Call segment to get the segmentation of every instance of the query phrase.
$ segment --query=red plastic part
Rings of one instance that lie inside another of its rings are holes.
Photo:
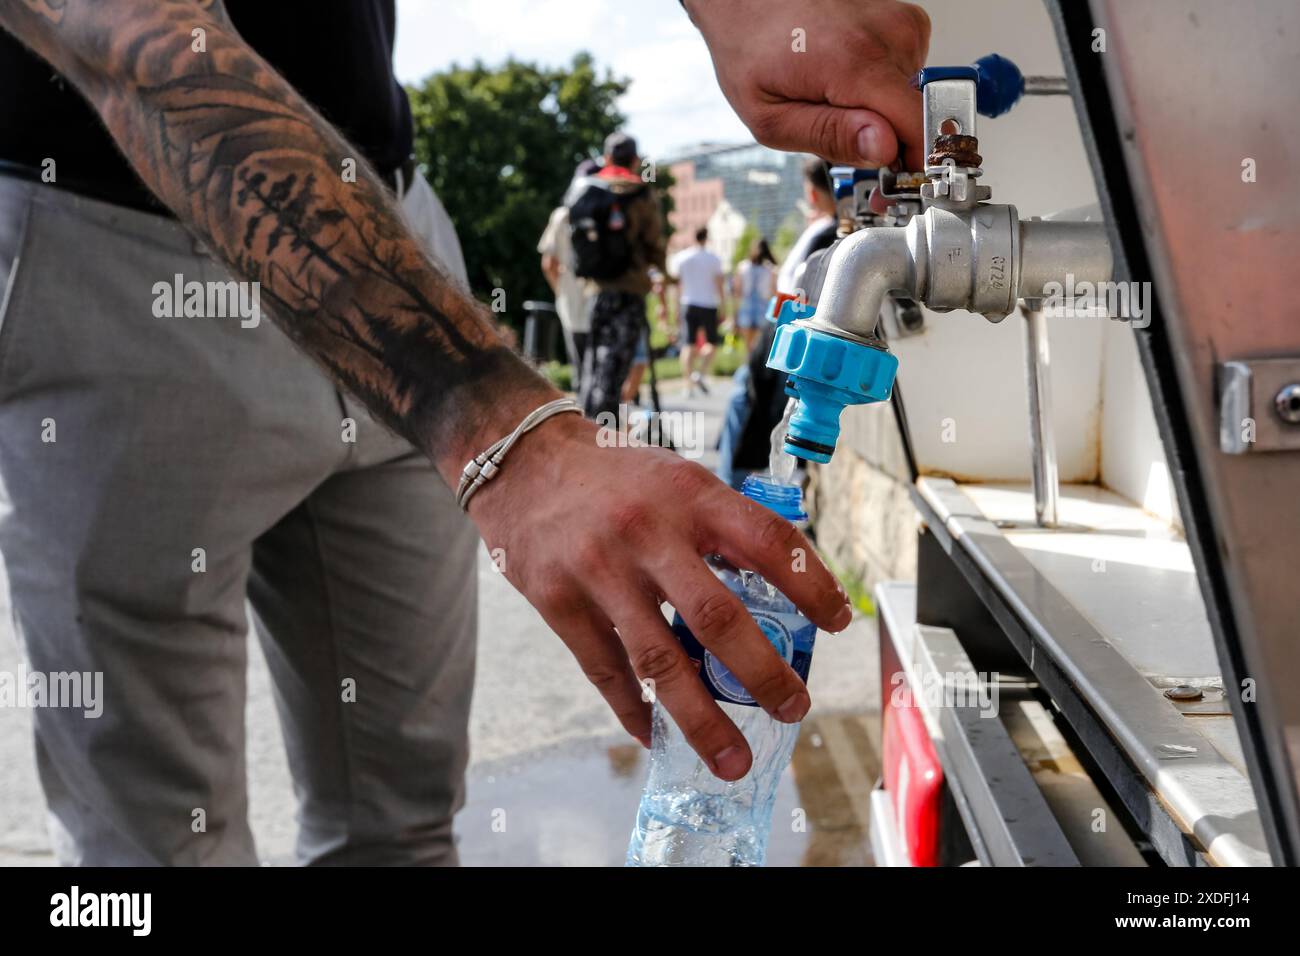
[[[774,321],[784,303],[790,301],[800,301],[800,295],[778,291],[769,303],[768,318]]]
[[[898,671],[890,686],[885,687],[885,702],[882,719],[882,756],[884,781],[895,816],[892,824],[906,850],[911,866],[939,866],[939,833],[942,798],[943,772],[920,710],[911,703],[911,697],[904,674]]]

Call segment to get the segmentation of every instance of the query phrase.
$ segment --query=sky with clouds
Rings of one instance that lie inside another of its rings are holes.
[[[579,50],[591,51],[599,68],[611,67],[616,75],[628,76],[633,82],[620,107],[629,118],[628,129],[638,140],[644,156],[668,155],[683,146],[700,142],[747,142],[753,139],[719,91],[705,44],[675,0],[642,0],[610,4],[595,0],[398,0],[397,35],[394,63],[399,81],[412,83],[455,63],[466,65],[479,58],[489,65],[501,63],[509,56],[546,65],[563,65]]]

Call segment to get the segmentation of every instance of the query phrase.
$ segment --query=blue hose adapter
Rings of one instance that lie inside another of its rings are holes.
[[[784,451],[797,457],[821,463],[829,463],[840,433],[840,414],[845,406],[885,401],[890,398],[899,360],[884,348],[825,331],[808,322],[808,317],[779,324],[767,362],[768,367],[788,373],[787,389],[798,402],[784,444]]]

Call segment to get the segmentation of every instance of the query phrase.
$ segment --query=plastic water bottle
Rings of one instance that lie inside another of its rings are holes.
[[[801,725],[778,722],[763,710],[729,670],[695,639],[678,613],[671,626],[692,661],[698,663],[700,677],[721,708],[743,733],[754,757],[750,772],[738,782],[718,780],[692,749],[666,710],[656,701],[653,710],[651,768],[627,854],[628,866],[762,866],[765,858],[775,796],[780,776],[790,761]],[[714,573],[742,601],[773,646],[802,679],[807,678],[817,628],[784,596],[755,572],[738,569],[715,555],[706,559]],[[800,487],[753,475],[745,480],[742,493],[796,523],[805,523]]]

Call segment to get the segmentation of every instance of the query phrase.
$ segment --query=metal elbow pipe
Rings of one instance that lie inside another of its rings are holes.
[[[813,461],[829,462],[840,433],[839,416],[846,405],[889,400],[898,362],[874,335],[883,301],[892,291],[914,299],[937,311],[964,309],[998,322],[1013,310],[1021,297],[1042,298],[1049,283],[1098,282],[1111,278],[1111,254],[1103,227],[1095,223],[1020,221],[1013,206],[984,204],[968,209],[931,207],[902,227],[870,227],[843,238],[832,253],[817,307],[804,319],[778,312],[778,326],[767,364],[787,374],[787,390],[798,402],[783,445],[788,453]]]
[[[914,221],[905,227],[878,227],[863,229],[844,238],[836,248],[829,263],[817,309],[818,320],[861,338],[873,336],[885,297],[893,290],[915,298],[921,281],[926,256],[918,254],[925,245],[924,237]]]
[[[903,227],[871,227],[844,238],[831,257],[817,311],[817,321],[864,339],[872,337],[884,298],[892,291],[914,298],[935,311],[966,309],[996,322],[1012,312],[1019,298],[1041,298],[1048,283],[1104,282],[1111,278],[1113,262],[1104,224],[1090,222],[1019,220],[1014,206],[983,205],[962,212],[932,207]]]

